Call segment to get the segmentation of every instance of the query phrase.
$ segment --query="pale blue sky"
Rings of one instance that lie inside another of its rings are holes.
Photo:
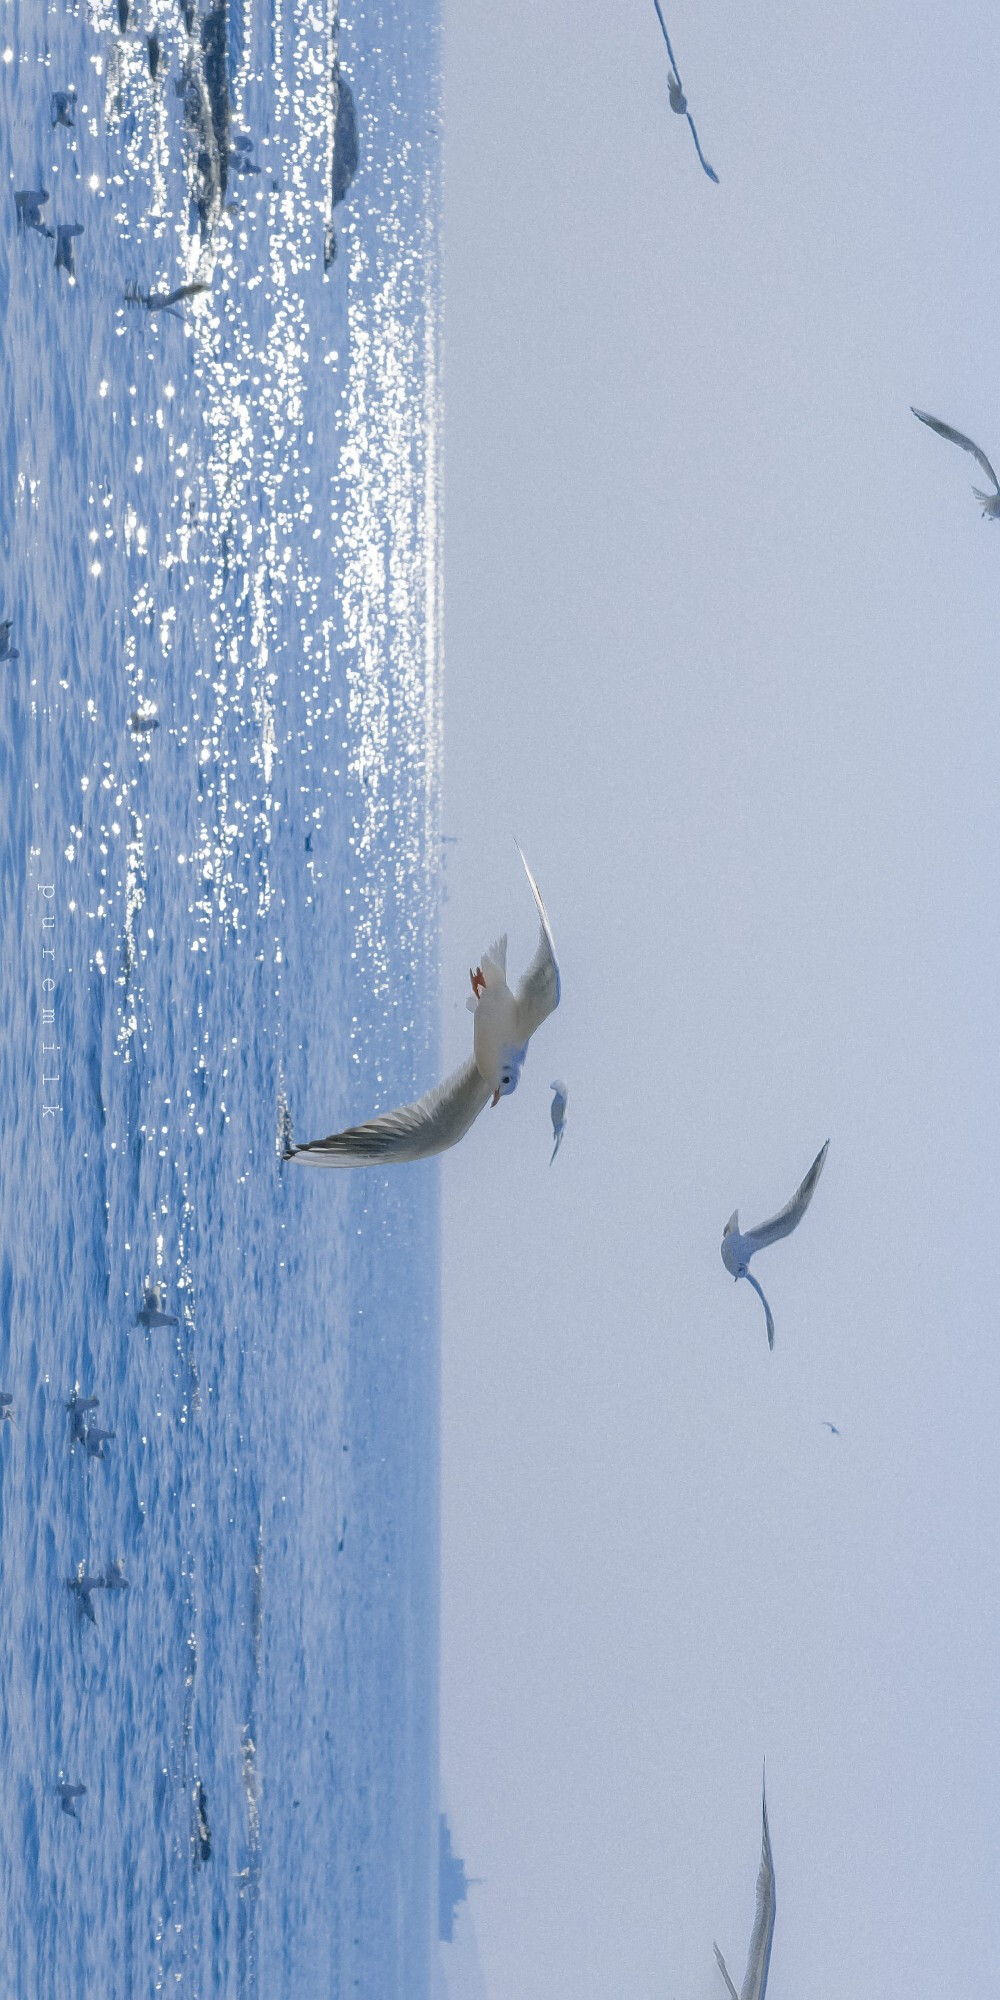
[[[445,1053],[466,1051],[465,967],[504,924],[515,963],[533,947],[532,911],[509,834],[517,831],[546,896],[562,961],[565,1004],[532,1045],[521,1086],[445,1163],[443,1765],[455,1833],[476,1875],[475,1918],[491,2000],[720,2000],[713,1936],[742,1975],[759,1848],[759,1768],[766,1752],[779,1903],[770,2000],[986,1991],[998,1978],[995,1527],[1000,1501],[995,1221],[1000,530],[978,519],[974,463],[914,422],[912,402],[1000,450],[993,124],[1000,27],[985,3],[947,17],[924,3],[670,8],[666,17],[716,189],[666,102],[667,64],[651,1],[513,0],[507,8],[446,7],[446,824],[449,895],[444,941]],[[760,1260],[778,1331],[770,1357],[757,1299],[725,1278],[718,1241],[732,1207],[753,1221],[785,1200],[828,1135],[828,1166],[801,1232]],[[547,1085],[558,1074],[570,1084],[570,1131],[550,1172]]]

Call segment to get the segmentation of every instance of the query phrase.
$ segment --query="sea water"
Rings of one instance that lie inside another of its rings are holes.
[[[359,5],[343,20],[328,0],[231,0],[228,8],[6,1],[0,48],[0,609],[20,658],[0,663],[2,825],[0,1383],[16,1411],[0,1438],[0,1987],[19,1996],[408,1995],[428,1991],[437,1892],[438,1186],[434,1166],[353,1176],[279,1164],[283,1106],[307,1139],[424,1089],[437,1075],[439,696],[437,496],[438,133],[436,0]],[[357,110],[358,171],[331,213],[338,92],[348,84]],[[85,1420],[115,1431],[102,1459],[71,1438],[73,1390],[101,1400]],[[120,1564],[129,1589],[95,1589],[91,1624],[66,1580]],[[146,1329],[134,1316],[152,1282],[178,1325]],[[197,282],[211,288],[160,310],[138,302]],[[75,1819],[60,1809],[59,1781],[87,1785]]]

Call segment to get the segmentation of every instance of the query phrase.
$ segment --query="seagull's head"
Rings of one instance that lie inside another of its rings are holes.
[[[505,1045],[500,1049],[499,1070],[499,1079],[492,1102],[495,1107],[500,1098],[512,1094],[516,1089],[519,1082],[527,1050],[526,1045],[522,1047]]]
[[[721,1245],[721,1257],[727,1271],[737,1280],[745,1272],[745,1261],[743,1255],[743,1245],[739,1230],[737,1211],[726,1225]]]

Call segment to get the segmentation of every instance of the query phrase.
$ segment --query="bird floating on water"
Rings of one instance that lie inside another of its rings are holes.
[[[973,488],[974,495],[982,504],[983,518],[1000,519],[1000,483],[985,453],[968,437],[942,421],[911,406],[912,413],[922,422],[947,441],[951,442],[970,453],[982,467],[995,489],[992,495]]]
[[[701,166],[706,174],[717,185],[718,176],[703,155],[695,125],[688,108],[688,103],[680,80],[679,71],[671,45],[665,21],[659,0],[654,0],[654,5],[668,53],[671,65],[668,87],[669,102],[672,110],[680,115],[686,116]]]
[[[163,1311],[164,1289],[160,1283],[145,1285],[143,1293],[143,1306],[136,1312],[136,1324],[143,1324],[147,1329],[168,1326],[175,1326],[179,1324],[178,1317]]]
[[[782,1210],[767,1221],[744,1232],[740,1231],[738,1210],[734,1211],[725,1227],[720,1253],[725,1266],[735,1279],[745,1278],[759,1296],[764,1307],[769,1348],[774,1349],[774,1322],[768,1302],[759,1284],[749,1271],[750,1260],[758,1252],[791,1233],[798,1225],[806,1211],[823,1167],[829,1144],[827,1140],[795,1194]]]
[[[96,1614],[92,1599],[92,1595],[95,1590],[105,1588],[105,1582],[102,1577],[90,1575],[84,1572],[66,1580],[67,1588],[76,1596],[79,1610],[96,1627]]]
[[[738,1995],[718,1945],[714,1945],[715,1955],[732,2000],[764,2000],[766,1989],[776,1913],[775,1881],[766,1804],[766,1788],[762,1788],[762,1845],[756,1892],[756,1908],[746,1970],[741,1990]]]
[[[73,240],[83,234],[83,225],[78,223],[58,225],[56,231],[56,244],[54,265],[56,270],[64,269],[70,279],[75,279],[75,259],[73,247]]]
[[[43,220],[41,210],[50,199],[48,190],[42,188],[15,190],[15,202],[18,227],[31,229],[42,235],[50,238],[54,237],[54,232]]]
[[[283,1158],[309,1165],[345,1168],[411,1162],[435,1155],[458,1143],[490,1100],[495,1105],[516,1089],[531,1037],[560,1002],[561,984],[552,933],[539,890],[525,857],[518,847],[540,919],[540,937],[533,960],[514,992],[508,987],[506,975],[506,937],[499,938],[470,976],[473,996],[467,1004],[474,1015],[474,1054],[459,1070],[423,1097],[361,1125],[297,1147],[287,1135]]]
[[[550,1108],[554,1140],[553,1149],[550,1158],[550,1166],[559,1151],[566,1128],[566,1112],[568,1100],[567,1086],[562,1081],[556,1080],[549,1085],[554,1094]]]

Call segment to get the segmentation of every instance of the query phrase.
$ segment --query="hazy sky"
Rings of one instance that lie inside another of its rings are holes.
[[[1000,26],[992,4],[670,5],[667,20],[716,189],[667,102],[667,63],[651,0],[511,0],[503,9],[452,0],[446,10],[446,826],[445,1041],[456,1061],[468,1049],[467,965],[507,925],[514,968],[532,951],[536,927],[510,833],[519,835],[547,898],[564,974],[564,1005],[533,1042],[521,1086],[444,1163],[443,1771],[457,1843],[480,1887],[473,1904],[490,2000],[725,2000],[713,1937],[740,1983],[751,1925],[765,1753],[779,1901],[769,2000],[919,2000],[995,1990],[999,1977],[996,1524],[1000,1510],[997,1212],[1000,528],[981,521],[970,490],[979,468],[913,420],[915,402],[1000,452],[995,125]],[[776,1316],[773,1356],[757,1298],[725,1276],[718,1241],[731,1209],[754,1222],[785,1201],[828,1135],[828,1166],[801,1231],[755,1265]],[[549,1170],[548,1082],[568,1081],[570,1130]]]

